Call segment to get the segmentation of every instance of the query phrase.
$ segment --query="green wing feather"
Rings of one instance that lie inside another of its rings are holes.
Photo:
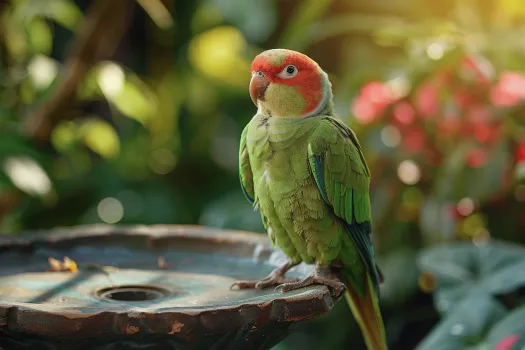
[[[244,129],[241,135],[240,141],[239,154],[239,176],[242,190],[245,196],[250,203],[254,206],[255,200],[255,193],[254,188],[253,175],[250,163],[246,142],[246,137],[249,123]]]
[[[325,117],[311,137],[308,149],[308,157],[310,168],[323,198],[326,203],[331,206],[335,215],[342,219],[346,229],[363,260],[378,292],[379,288],[380,274],[375,263],[374,254],[371,237],[371,209],[369,193],[370,172],[355,134],[343,123],[333,117]]]

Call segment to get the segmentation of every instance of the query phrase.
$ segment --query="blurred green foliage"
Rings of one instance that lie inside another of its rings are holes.
[[[207,0],[197,1],[145,0],[129,1],[128,16],[122,38],[113,43],[113,54],[100,41],[114,32],[108,21],[82,58],[85,66],[68,64],[75,47],[86,41],[86,29],[98,13],[93,9],[101,1],[65,0],[4,0],[0,2],[0,231],[8,235],[29,229],[93,223],[190,223],[263,232],[261,221],[240,192],[237,170],[237,154],[240,132],[256,111],[247,93],[251,58],[264,49],[278,47],[300,50],[317,60],[333,81],[337,114],[358,133],[373,175],[372,193],[375,241],[381,267],[386,277],[382,294],[387,331],[392,349],[413,349],[442,315],[425,289],[416,260],[420,249],[440,242],[463,241],[485,244],[496,238],[524,243],[525,213],[525,126],[523,116],[525,57],[525,5],[520,1],[447,0],[438,2],[359,0]],[[358,330],[346,305],[338,304],[334,312],[299,327],[278,349],[331,349],[363,347]],[[486,301],[486,322],[504,321],[502,306],[491,299]],[[72,73],[84,70],[70,100],[60,97],[60,88],[68,85]],[[449,289],[437,289],[434,302],[463,291],[464,285]],[[497,254],[512,254],[512,249],[502,248],[485,259],[499,259]],[[126,15],[125,10],[110,14],[116,22]],[[429,339],[439,339],[439,329],[439,324]],[[52,114],[44,112],[58,100]]]
[[[436,287],[434,301],[436,310],[441,314],[442,320],[419,345],[420,350],[447,349],[489,349],[508,350],[522,348],[525,335],[525,307],[523,293],[525,282],[522,272],[525,268],[525,247],[494,241],[489,244],[456,243],[434,247],[424,251],[419,261],[419,265],[426,275],[426,281],[423,285]]]

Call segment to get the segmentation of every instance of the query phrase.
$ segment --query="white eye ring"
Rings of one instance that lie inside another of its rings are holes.
[[[293,65],[287,65],[287,66],[283,68],[283,70],[277,75],[281,78],[285,79],[289,79],[295,77],[298,73],[298,69]]]

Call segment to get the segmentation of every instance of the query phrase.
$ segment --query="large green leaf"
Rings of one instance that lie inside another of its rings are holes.
[[[495,299],[488,295],[481,293],[474,293],[469,295],[456,305],[453,311],[434,328],[417,347],[418,350],[455,350],[472,349],[482,340],[487,329],[488,329],[504,316],[506,312],[505,308]]]
[[[445,244],[423,251],[418,260],[420,270],[432,274],[436,280],[437,288],[434,297],[436,308],[440,313],[447,313],[452,310],[458,302],[472,290],[481,290],[490,295],[498,295],[507,293],[525,285],[525,278],[520,277],[518,271],[525,271],[525,248],[504,242],[494,241],[485,245],[475,245],[471,243],[457,243]]]

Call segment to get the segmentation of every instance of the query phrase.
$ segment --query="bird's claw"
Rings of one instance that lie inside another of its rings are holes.
[[[302,280],[296,282],[286,283],[279,285],[274,289],[275,291],[279,290],[283,293],[317,284],[325,285],[330,290],[331,294],[334,298],[338,298],[344,291],[346,287],[343,283],[335,279],[320,276],[316,275],[311,275]]]
[[[260,280],[245,280],[237,281],[231,285],[230,289],[263,289],[275,285],[281,285],[287,283],[294,283],[300,280],[297,278],[286,278],[283,274],[273,273],[264,278]]]

